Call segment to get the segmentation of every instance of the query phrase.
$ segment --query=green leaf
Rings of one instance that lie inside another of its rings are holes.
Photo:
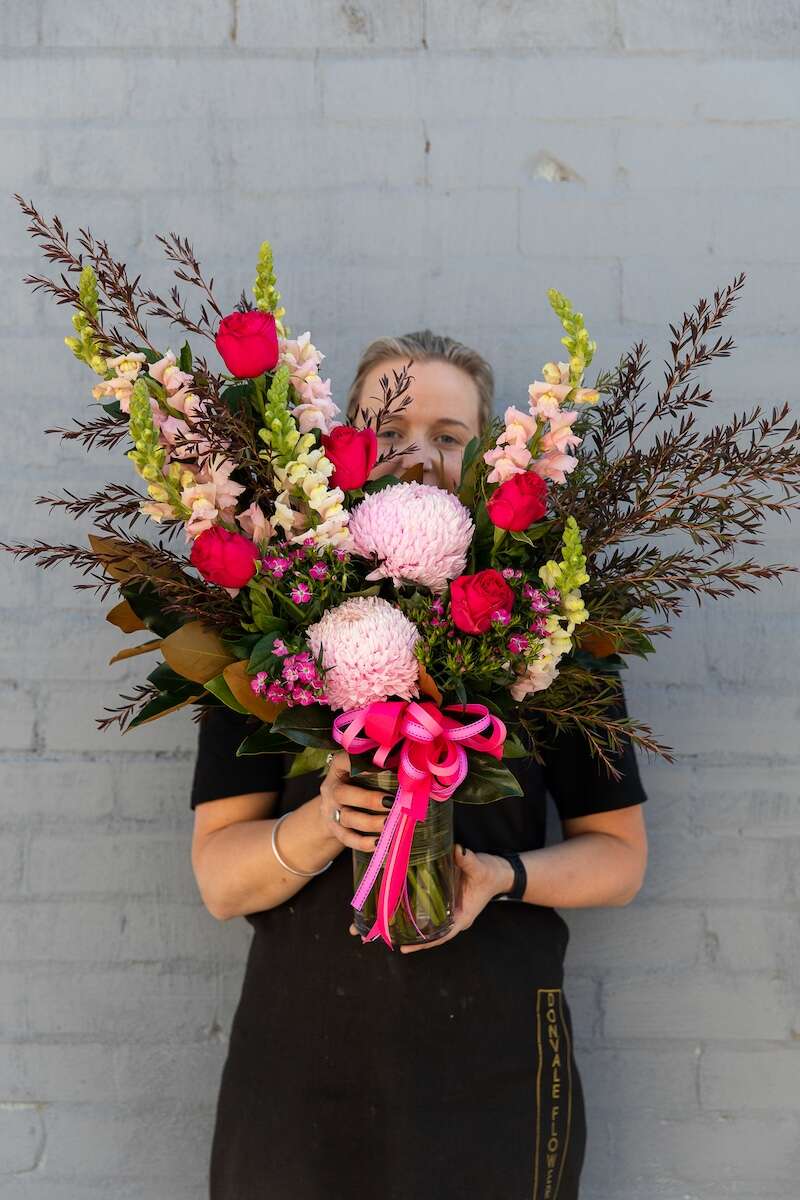
[[[280,733],[302,745],[331,749],[338,749],[338,744],[334,741],[331,733],[333,716],[330,708],[320,705],[286,707],[279,713],[272,727],[276,733]]]
[[[187,339],[184,343],[180,351],[178,363],[180,370],[188,373],[192,373],[193,367],[193,361],[191,348]]]
[[[296,756],[286,776],[292,778],[314,771],[324,770],[329,751],[324,748],[313,747],[309,746]]]
[[[119,401],[114,400],[107,403],[103,403],[101,406],[105,412],[112,416],[120,418],[126,416],[122,412]]]
[[[367,494],[371,494],[382,490],[387,487],[399,484],[402,481],[397,477],[393,475],[387,475],[375,480],[369,480],[365,483],[363,491]]]
[[[269,594],[258,588],[249,588],[249,593],[253,622],[261,633],[268,633],[287,628],[285,619],[274,615],[273,604]]]
[[[468,442],[463,455],[460,479],[457,494],[462,504],[471,508],[474,502],[476,485],[478,462],[479,464],[478,453],[481,443],[481,438],[475,437]]]
[[[518,780],[512,772],[491,756],[473,751],[469,753],[470,764],[468,776],[454,794],[453,798],[455,802],[475,805],[491,803],[506,797],[522,797],[524,793]]]
[[[516,541],[532,546],[543,537],[547,533],[550,526],[548,522],[544,521],[540,521],[535,523],[525,531],[510,531],[512,538]]]
[[[248,402],[251,395],[251,380],[246,381],[248,382],[232,384],[225,388],[221,396],[232,412],[238,412]]]
[[[210,693],[214,695],[232,710],[246,715],[249,711],[237,701],[222,673],[220,674],[205,682],[204,686]]]
[[[503,748],[503,759],[512,759],[527,758],[530,754],[516,734],[508,731]]]
[[[285,623],[281,621],[274,631],[266,634],[260,638],[251,651],[248,664],[248,674],[254,674],[265,669],[270,664],[273,657],[273,643],[285,629]]]
[[[621,658],[619,654],[614,654],[599,658],[584,649],[576,649],[568,656],[580,666],[597,674],[616,674],[619,669],[628,669],[628,663]]]

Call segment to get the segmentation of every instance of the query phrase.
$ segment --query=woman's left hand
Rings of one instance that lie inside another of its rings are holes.
[[[400,946],[403,954],[437,947],[471,926],[480,913],[497,894],[510,888],[513,884],[513,870],[506,859],[487,853],[477,853],[457,845],[454,850],[456,872],[454,921],[451,930],[444,936],[428,943]],[[359,932],[352,923],[348,932],[355,936]]]

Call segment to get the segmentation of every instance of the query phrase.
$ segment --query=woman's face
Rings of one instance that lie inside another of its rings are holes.
[[[480,401],[477,386],[469,373],[450,363],[439,361],[414,361],[409,369],[410,383],[404,396],[412,398],[404,409],[384,422],[378,434],[378,455],[392,448],[399,452],[415,445],[414,451],[375,467],[369,478],[375,479],[388,474],[401,475],[418,462],[423,466],[423,483],[434,485],[439,483],[438,463],[443,463],[445,477],[454,489],[458,484],[464,450],[471,439],[480,434]],[[395,371],[401,371],[409,359],[391,358],[382,361],[367,374],[362,385],[359,407],[375,413],[382,407],[383,395],[379,379],[387,374],[393,387]]]

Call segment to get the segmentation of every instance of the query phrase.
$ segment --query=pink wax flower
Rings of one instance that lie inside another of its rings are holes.
[[[304,604],[309,602],[312,598],[312,593],[310,588],[306,583],[301,581],[296,584],[290,591],[290,596],[294,603],[299,604]]]
[[[529,640],[523,635],[514,635],[509,639],[508,648],[512,653],[522,653],[529,647]]]
[[[529,628],[537,637],[549,637],[551,634],[544,619],[540,616],[534,619]]]
[[[491,613],[491,620],[496,623],[507,625],[511,619],[511,613],[505,609],[497,609]]]
[[[321,656],[325,674],[325,689],[329,705],[335,709],[348,709],[391,698],[410,699],[418,695],[418,663],[413,651],[420,633],[400,610],[379,597],[355,597],[328,611],[307,630],[308,641],[315,659]]]
[[[267,556],[262,560],[264,569],[277,578],[282,578],[286,571],[290,569],[292,563],[290,558],[275,556]]]
[[[314,580],[321,580],[327,577],[328,573],[328,568],[326,564],[322,562],[317,562],[312,565],[309,571],[309,573]]]
[[[269,686],[269,679],[265,671],[260,671],[251,679],[250,684],[251,690],[258,695],[263,695]]]
[[[448,582],[463,573],[474,527],[470,513],[455,496],[437,487],[413,482],[394,485],[368,495],[352,510],[349,527],[355,551],[366,558],[376,557],[379,565],[365,577],[372,580],[388,577],[398,586],[403,583],[415,583],[437,592],[444,592]]]
[[[550,603],[540,589],[533,587],[530,583],[526,583],[523,588],[523,596],[530,601],[531,607],[537,612],[541,613],[549,611],[550,607]]]

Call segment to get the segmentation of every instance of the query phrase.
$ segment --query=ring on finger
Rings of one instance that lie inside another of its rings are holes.
[[[334,812],[333,816],[333,820],[337,823],[341,824],[341,810],[338,806]]]

